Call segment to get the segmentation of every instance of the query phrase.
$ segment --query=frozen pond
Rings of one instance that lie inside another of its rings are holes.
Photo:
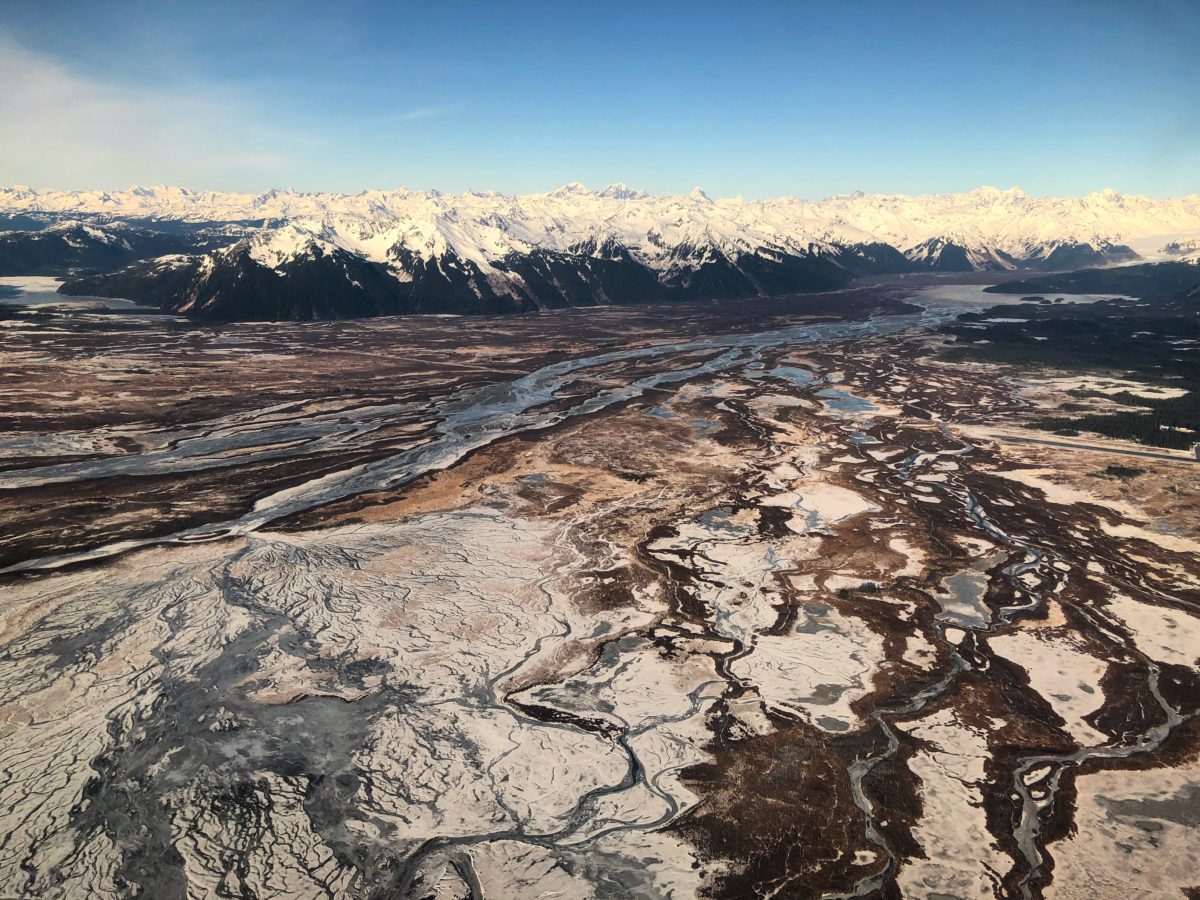
[[[0,305],[17,305],[25,307],[68,307],[89,310],[103,309],[130,310],[150,309],[129,300],[86,296],[71,296],[57,293],[58,288],[63,282],[62,278],[39,276],[21,276],[17,277],[0,277]]]

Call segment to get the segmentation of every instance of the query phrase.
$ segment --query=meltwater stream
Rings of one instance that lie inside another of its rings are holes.
[[[202,525],[160,537],[124,540],[80,551],[29,559],[0,570],[4,573],[52,569],[160,544],[202,542],[251,533],[276,520],[337,500],[369,492],[393,489],[427,473],[447,468],[474,450],[520,432],[553,426],[567,419],[591,414],[635,397],[652,388],[727,371],[765,348],[878,337],[912,327],[935,328],[968,310],[977,297],[955,301],[938,288],[936,298],[917,313],[888,315],[860,321],[798,325],[753,334],[723,335],[597,354],[553,363],[510,382],[471,389],[432,412],[442,417],[425,442],[386,458],[348,468],[263,497],[245,514],[227,521]],[[170,449],[106,460],[64,464],[0,475],[0,491],[42,482],[59,482],[114,475],[162,474],[189,470],[248,443],[243,422],[218,439],[206,439],[192,432]],[[638,360],[660,360],[663,370],[623,386],[602,390],[570,408],[551,412],[537,409],[555,400],[559,391],[583,378],[588,370],[601,365]],[[379,422],[367,418],[335,436],[319,427],[275,427],[268,437],[335,442],[342,446],[351,438],[375,431]],[[719,353],[701,364],[676,368],[671,365],[681,357],[706,351]],[[414,408],[401,405],[372,408],[375,413],[412,416]]]

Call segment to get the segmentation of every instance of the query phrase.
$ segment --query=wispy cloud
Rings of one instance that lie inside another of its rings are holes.
[[[382,110],[365,115],[348,112],[341,121],[344,126],[350,129],[358,128],[375,129],[452,117],[461,111],[461,107],[456,105],[443,105],[393,110]]]
[[[274,184],[296,151],[306,149],[309,137],[274,120],[237,91],[209,85],[157,89],[84,76],[54,58],[32,51],[0,33],[0,123],[0,182],[79,187],[113,186],[141,182]]]
[[[442,106],[440,107],[433,107],[419,108],[382,117],[387,120],[398,123],[445,117],[454,113],[457,108]]]

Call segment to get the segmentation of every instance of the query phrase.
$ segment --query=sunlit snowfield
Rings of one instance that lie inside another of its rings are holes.
[[[1136,497],[1093,475],[1129,449],[1099,440],[1089,449],[1022,442],[1014,432],[1046,394],[1075,385],[937,361],[935,325],[1004,300],[973,285],[905,286],[902,281],[743,312],[735,305],[583,311],[514,319],[438,319],[205,328],[135,310],[84,308],[4,319],[0,549],[3,554],[0,894],[19,896],[482,897],[903,896],[1169,897],[1196,886],[1200,860],[1200,764],[1195,761],[1200,670],[1200,528],[1194,520],[1200,467],[1169,451],[1138,459],[1150,474]],[[24,279],[15,292],[41,305],[53,286]]]

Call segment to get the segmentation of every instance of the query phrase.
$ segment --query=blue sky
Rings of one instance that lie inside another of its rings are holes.
[[[915,2],[508,2],[77,2],[6,0],[0,7],[0,183],[74,188],[169,183],[199,188],[357,191],[365,186],[536,191],[574,180],[596,187],[618,180],[656,192],[704,187],[713,196],[823,196],[850,191],[943,192],[989,184],[1041,194],[1080,194],[1107,187],[1160,197],[1200,191],[1200,1],[951,3]]]

